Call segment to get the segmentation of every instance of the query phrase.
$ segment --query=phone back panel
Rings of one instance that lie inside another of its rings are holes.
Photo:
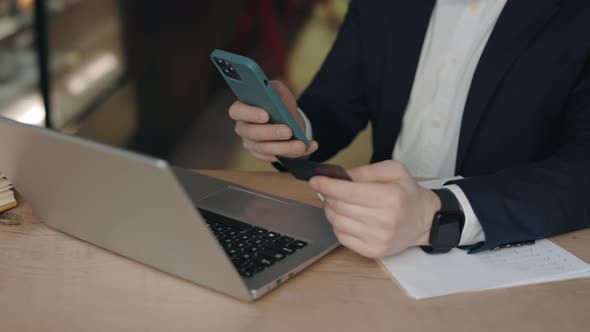
[[[246,57],[220,50],[216,50],[211,53],[211,60],[239,100],[247,104],[265,109],[269,114],[271,123],[282,124],[286,124],[292,129],[294,138],[303,141],[309,149],[310,144],[305,134],[291,115],[263,72],[257,64],[252,60]],[[215,60],[216,58],[228,61],[235,69],[239,76],[239,80],[224,74],[222,69]]]

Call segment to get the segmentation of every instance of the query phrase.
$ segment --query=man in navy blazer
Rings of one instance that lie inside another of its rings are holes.
[[[465,178],[447,183],[460,188],[483,231],[484,240],[471,246],[472,252],[495,248],[504,244],[548,237],[590,226],[590,3],[586,0],[508,0],[498,16],[473,73],[460,119],[454,173]],[[353,0],[333,48],[314,80],[297,102],[280,81],[272,83],[301,126],[311,126],[314,141],[309,151],[298,141],[290,141],[291,133],[287,126],[266,124],[268,116],[263,110],[237,102],[230,109],[230,116],[236,120],[236,132],[244,139],[244,146],[260,159],[275,161],[274,155],[297,157],[309,154],[313,160],[325,161],[345,147],[371,122],[373,129],[373,154],[370,165],[350,170],[353,183],[317,176],[309,184],[326,197],[326,214],[342,244],[370,258],[392,254],[411,246],[431,244],[433,219],[444,205],[439,194],[419,187],[401,162],[391,161],[409,105],[425,48],[424,43],[436,3],[432,0],[395,1],[381,0]]]

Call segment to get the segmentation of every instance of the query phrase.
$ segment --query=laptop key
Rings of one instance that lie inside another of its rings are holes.
[[[251,266],[250,264],[250,269],[255,273],[257,273],[263,270],[264,270],[265,266],[259,265],[254,263],[253,262]]]
[[[242,253],[238,255],[240,257],[245,260],[249,260],[254,257],[254,254],[252,253]]]
[[[241,268],[237,270],[239,271],[237,272],[241,273],[239,274],[245,278],[249,278],[253,276],[255,272],[252,268]]]
[[[295,249],[287,247],[283,247],[280,251],[282,253],[288,255],[293,254],[295,251]]]
[[[281,253],[285,255],[289,255],[295,252],[296,250],[297,249],[290,248],[279,244],[275,242],[268,242],[262,245],[265,247],[273,250],[277,252]]]
[[[262,237],[264,238],[273,241],[281,237],[281,234],[273,232],[268,232],[267,234]]]
[[[289,248],[292,248],[298,250],[303,248],[308,245],[307,244],[306,242],[299,240],[297,240],[288,245]]]
[[[250,234],[257,236],[262,236],[269,232],[268,231],[262,228],[258,227],[253,227],[247,231]]]
[[[238,269],[243,268],[250,267],[254,264],[252,262],[248,260],[243,260],[245,261],[241,261],[238,265],[235,265]]]
[[[234,266],[239,267],[247,261],[245,260],[239,256],[234,256],[231,260],[234,265]]]
[[[235,237],[221,237],[217,240],[223,245],[230,245],[237,240],[236,239]]]
[[[268,240],[261,238],[254,238],[248,241],[249,242],[253,245],[254,245],[258,246],[263,244],[267,242],[268,242]]]
[[[239,230],[231,228],[230,229],[224,232],[223,234],[229,236],[235,236],[239,234]]]
[[[272,258],[260,256],[256,256],[252,261],[256,264],[259,265],[266,267],[271,266],[274,264],[274,260]]]
[[[247,260],[242,257],[238,255],[239,256],[234,256],[231,260],[235,267],[239,269],[242,268],[251,266],[253,263],[249,260]]]
[[[231,244],[232,247],[238,249],[242,249],[250,245],[249,243],[241,241],[237,241]]]
[[[262,249],[260,246],[252,245],[243,250],[244,253],[247,253],[254,254]]]
[[[228,256],[231,257],[232,257],[238,254],[240,252],[237,249],[229,247],[230,248],[225,248],[225,250]]]
[[[247,233],[244,233],[239,235],[238,234],[237,238],[243,241],[247,241],[253,238],[255,236]]]
[[[279,261],[285,258],[286,256],[283,254],[273,250],[267,249],[263,249],[257,253],[258,256],[262,256],[268,258],[274,259],[275,261]]]
[[[286,245],[294,241],[294,239],[288,236],[283,236],[276,240],[275,241],[275,242],[282,245]]]
[[[222,233],[229,229],[227,226],[220,224],[218,224],[212,228],[213,232],[217,234],[221,234]]]

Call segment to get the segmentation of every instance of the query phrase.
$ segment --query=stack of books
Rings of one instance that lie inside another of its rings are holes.
[[[17,206],[17,202],[15,198],[12,184],[6,178],[0,170],[0,212],[10,209]]]

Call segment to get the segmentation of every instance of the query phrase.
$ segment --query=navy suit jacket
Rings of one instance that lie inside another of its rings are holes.
[[[590,0],[508,0],[478,64],[463,115],[455,172],[468,179],[454,181],[466,194],[484,230],[486,241],[472,250],[478,251],[517,241],[543,238],[590,226]],[[311,84],[299,99],[299,105],[311,121],[319,149],[311,158],[320,161],[326,160],[348,145],[371,121],[373,128],[373,162],[390,159],[408,102],[423,43],[435,0],[396,1],[386,0],[352,0],[345,20],[334,45],[325,62]]]

